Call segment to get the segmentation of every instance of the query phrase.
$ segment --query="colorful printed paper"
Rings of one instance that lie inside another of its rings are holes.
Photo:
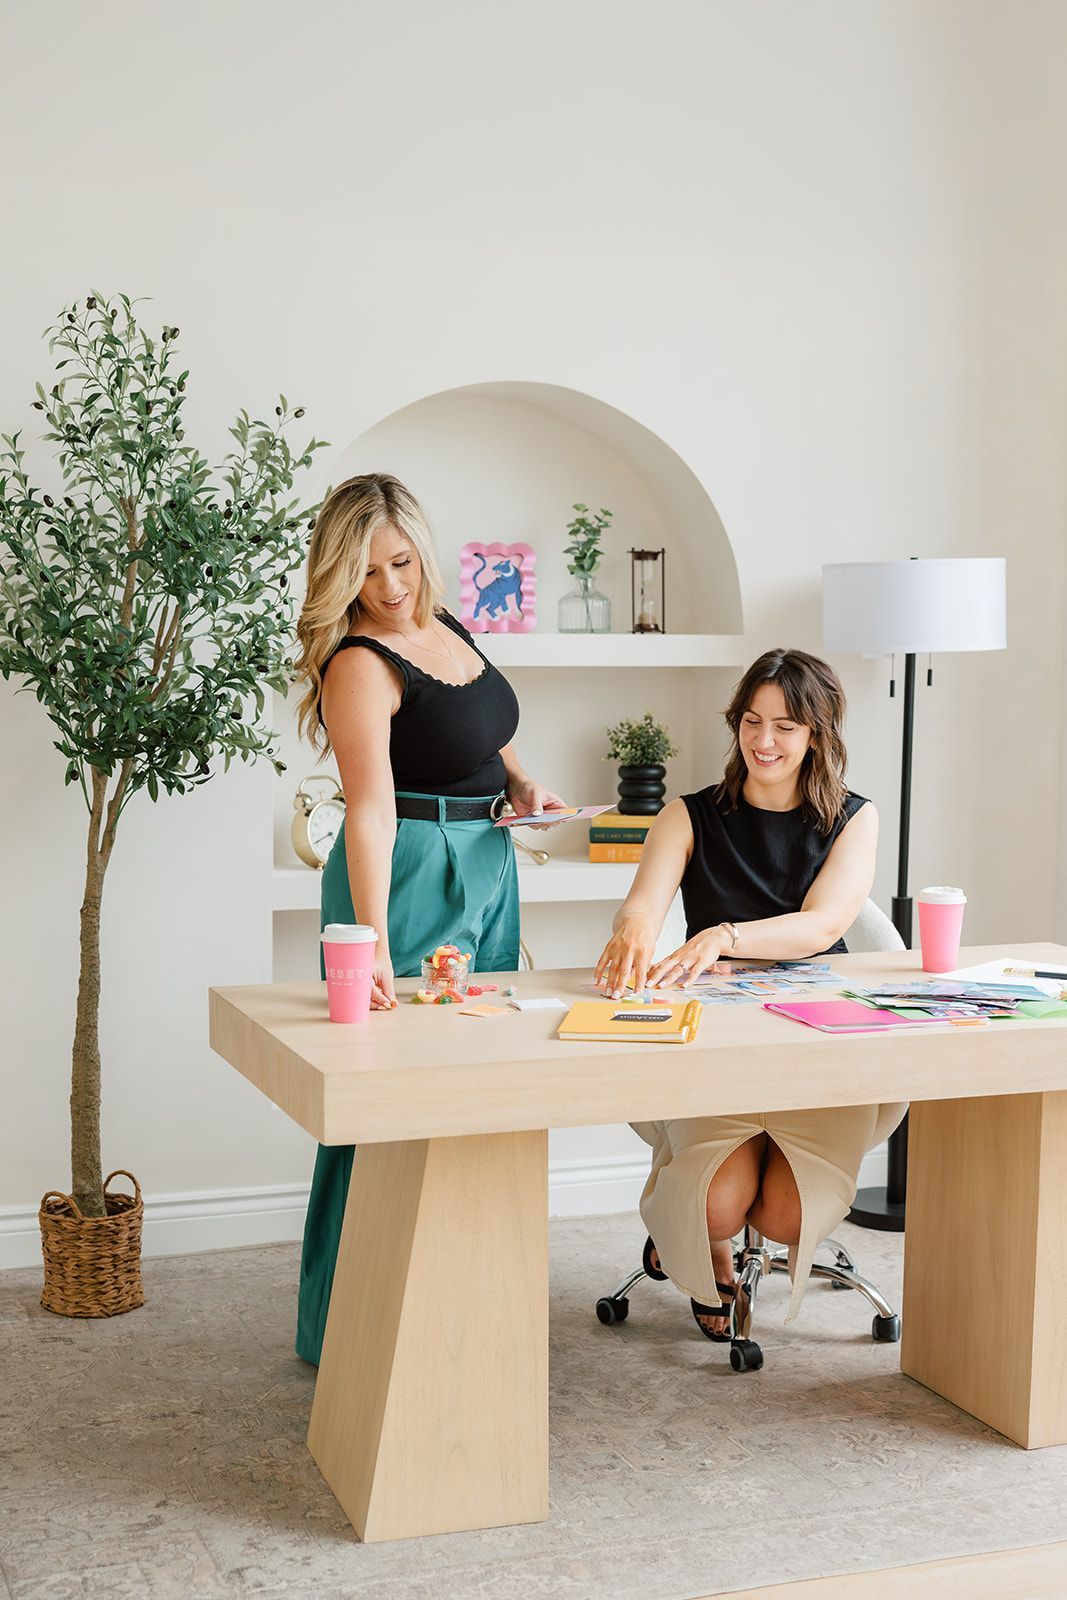
[[[582,819],[596,816],[611,807],[598,805],[588,806],[568,807],[555,810],[529,814],[524,816],[509,815],[498,819],[495,823],[496,827],[535,826]]]

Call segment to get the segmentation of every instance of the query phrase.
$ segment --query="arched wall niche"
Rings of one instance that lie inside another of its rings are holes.
[[[333,458],[328,469],[332,484],[366,471],[392,471],[418,495],[435,527],[450,609],[459,606],[459,549],[469,540],[525,540],[538,551],[538,622],[530,634],[485,634],[478,641],[514,682],[522,706],[521,751],[529,770],[548,774],[561,792],[587,800],[612,797],[613,781],[603,763],[603,730],[623,716],[650,710],[669,727],[681,749],[670,770],[672,786],[681,793],[720,759],[706,747],[718,737],[718,721],[708,718],[707,707],[724,705],[744,652],[742,608],[734,553],[712,498],[677,452],[645,425],[595,396],[560,385],[501,380],[443,390],[404,405],[367,429]],[[559,635],[556,630],[557,600],[574,583],[566,568],[564,532],[574,501],[611,508],[614,514],[597,583],[614,602],[613,635]],[[275,782],[274,845],[276,911],[308,909],[318,902],[316,876],[298,865],[289,837],[296,784],[304,773],[336,770],[332,757],[316,760],[297,737],[293,695],[274,699],[280,752],[289,769]],[[585,836],[553,840],[553,870],[522,873],[523,897],[574,903],[610,892],[622,898],[630,868],[594,866],[584,859]],[[667,548],[667,634],[634,636],[631,630],[629,547]],[[275,976],[296,974],[282,957]],[[276,923],[283,946],[293,933]],[[567,959],[585,959],[576,946]]]
[[[559,385],[514,380],[479,383],[437,392],[406,405],[372,426],[342,451],[333,464],[332,481],[375,469],[393,472],[420,498],[436,529],[451,607],[458,603],[458,551],[467,540],[524,539],[538,551],[538,634],[555,634],[557,600],[572,584],[566,565],[564,530],[574,501],[610,508],[614,514],[597,583],[613,600],[615,633],[630,633],[630,547],[666,547],[666,621],[669,634],[735,636],[743,632],[742,606],[733,549],[710,495],[681,457],[665,441],[637,420],[593,395]]]

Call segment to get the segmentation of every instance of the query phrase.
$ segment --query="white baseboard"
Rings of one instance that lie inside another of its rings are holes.
[[[309,1189],[308,1184],[146,1196],[141,1253],[151,1257],[300,1240]],[[640,1154],[635,1157],[560,1160],[549,1164],[549,1214],[553,1217],[590,1216],[635,1211],[648,1170],[648,1159]],[[0,1269],[35,1266],[42,1260],[36,1205],[0,1208]],[[867,1155],[860,1172],[860,1184],[885,1183],[886,1154],[883,1146]]]
[[[297,1240],[301,1239],[309,1189],[308,1184],[145,1196],[141,1254],[145,1257],[162,1256]],[[0,1208],[0,1268],[33,1266],[42,1260],[37,1206]]]

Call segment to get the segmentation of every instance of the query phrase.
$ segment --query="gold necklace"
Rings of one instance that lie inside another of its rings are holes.
[[[409,635],[398,629],[392,629],[415,648],[424,652],[443,659],[450,660],[454,654],[449,640],[445,638],[446,649],[442,652],[420,644]]]

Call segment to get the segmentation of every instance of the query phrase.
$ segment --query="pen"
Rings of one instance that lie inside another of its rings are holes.
[[[1067,970],[1062,969],[1057,971],[1020,966],[1010,966],[1004,968],[1005,974],[1043,979],[1067,981]]]

